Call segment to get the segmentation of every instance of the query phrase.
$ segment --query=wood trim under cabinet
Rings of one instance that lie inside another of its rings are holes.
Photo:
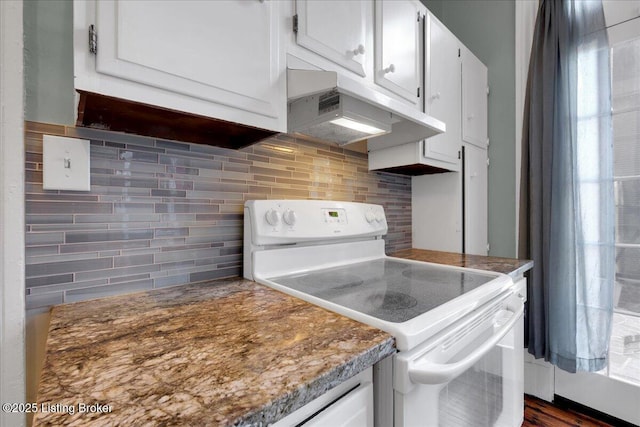
[[[78,90],[79,95],[77,126],[128,133],[150,137],[202,144],[234,149],[239,149],[253,144],[279,133],[277,132],[226,121],[168,109],[104,95]]]
[[[393,173],[412,176],[416,176],[449,172],[452,172],[446,169],[419,163],[394,167],[380,169],[376,169],[376,171],[383,172]]]

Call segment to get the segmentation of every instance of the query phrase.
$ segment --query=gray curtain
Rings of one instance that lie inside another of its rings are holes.
[[[529,275],[528,318],[528,351],[537,358],[542,357],[566,371],[596,371],[606,367],[613,306],[615,220],[613,190],[613,168],[609,52],[601,0],[541,0],[534,33],[526,93],[523,135],[519,256],[533,259],[535,264]]]

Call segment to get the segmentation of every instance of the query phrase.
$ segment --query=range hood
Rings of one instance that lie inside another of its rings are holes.
[[[332,142],[342,146],[366,139],[370,150],[390,147],[418,141],[445,132],[446,128],[444,123],[349,78],[332,71],[287,69],[288,106],[288,133],[298,133],[328,142]]]

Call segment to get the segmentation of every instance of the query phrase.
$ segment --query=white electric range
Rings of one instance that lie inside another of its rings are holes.
[[[379,363],[374,371],[375,421],[377,426],[520,426],[523,414],[523,327],[522,323],[523,299],[514,289],[511,278],[503,274],[394,258],[385,255],[386,217],[382,206],[350,202],[303,200],[257,200],[246,202],[244,226],[244,277],[258,282],[390,333],[396,340],[398,354]]]

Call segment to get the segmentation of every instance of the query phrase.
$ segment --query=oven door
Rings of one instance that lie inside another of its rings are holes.
[[[496,302],[491,303],[444,331],[433,339],[413,350],[396,355],[394,363],[394,423],[396,427],[474,426],[520,426],[523,418],[523,304],[521,299],[512,294]]]

